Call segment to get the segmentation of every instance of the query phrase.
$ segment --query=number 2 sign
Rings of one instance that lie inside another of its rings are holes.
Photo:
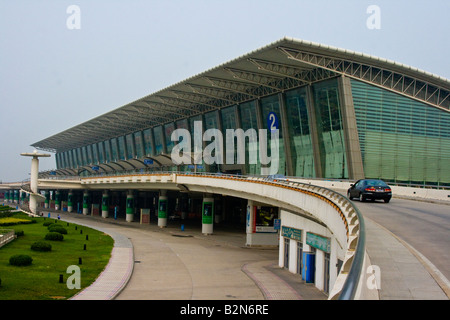
[[[267,117],[267,127],[271,132],[275,131],[279,129],[278,123],[278,119],[275,113],[274,112],[270,112]]]

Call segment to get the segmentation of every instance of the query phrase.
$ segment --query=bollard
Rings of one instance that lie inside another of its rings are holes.
[[[81,228],[80,230],[80,234],[84,233],[83,232]]]
[[[60,274],[59,277],[59,283],[63,283],[63,274]]]
[[[83,250],[86,250],[86,244],[84,244],[84,246]]]
[[[83,258],[79,257],[79,262],[80,266],[82,263],[82,259]]]
[[[88,235],[86,235],[86,240],[90,240],[88,238]]]

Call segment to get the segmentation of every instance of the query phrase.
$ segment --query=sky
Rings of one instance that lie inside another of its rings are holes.
[[[0,182],[17,182],[28,179],[31,166],[30,158],[19,156],[23,152],[32,152],[34,143],[193,76],[285,37],[291,37],[364,53],[398,62],[450,79],[449,51],[450,0],[409,1],[397,0],[382,1],[370,0],[277,0],[90,0],[86,1],[44,0],[0,0],[0,113],[2,138],[0,145]],[[40,159],[40,171],[56,169],[55,156]],[[379,11],[367,10],[376,5]],[[70,10],[74,4],[80,11]]]

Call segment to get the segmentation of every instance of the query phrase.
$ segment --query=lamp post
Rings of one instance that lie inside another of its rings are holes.
[[[49,157],[52,155],[48,154],[38,153],[36,149],[31,153],[22,153],[19,155],[24,156],[32,157],[31,163],[30,184],[30,188],[32,192],[30,195],[30,200],[29,205],[30,209],[33,214],[36,214],[37,203],[38,193],[38,183],[39,161],[39,157]]]

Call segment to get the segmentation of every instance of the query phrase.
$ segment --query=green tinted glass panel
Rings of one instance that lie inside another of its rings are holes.
[[[118,150],[119,154],[118,155],[120,160],[125,160],[126,158],[125,140],[124,136],[121,136],[117,138],[118,144]]]
[[[144,149],[145,155],[150,156],[154,155],[153,154],[152,141],[152,131],[151,129],[147,129],[143,131],[144,143]]]
[[[305,177],[315,177],[313,150],[309,122],[309,116],[307,106],[307,98],[306,89],[305,87],[285,92],[285,101],[291,152],[294,172],[294,176]]]
[[[271,141],[271,130],[267,127],[268,123],[267,118],[268,120],[269,113],[274,112],[278,120],[279,148],[279,163],[278,174],[286,174],[285,169],[286,169],[285,160],[284,139],[283,141],[282,132],[280,107],[278,95],[275,95],[260,99],[261,100],[262,124],[264,129],[267,129],[268,140],[268,155],[272,158]]]
[[[450,113],[432,107],[408,98],[356,80],[351,80],[352,92],[365,174],[369,178],[378,178],[388,181],[415,183],[447,185],[450,183],[450,125]]]
[[[126,146],[126,153],[127,159],[130,159],[134,158],[135,152],[135,147],[134,143],[133,134],[129,134],[125,136]]]
[[[158,155],[162,153],[163,153],[164,149],[163,143],[164,145],[163,136],[163,130],[162,126],[158,126],[153,129],[154,138],[155,146],[155,154]]]
[[[254,129],[257,135],[258,133],[258,123],[257,118],[256,105],[255,101],[245,103],[241,104],[238,108],[241,120],[241,126],[244,132],[250,129]],[[260,159],[258,154],[259,150],[258,141],[251,142],[247,139],[245,141],[245,150],[246,158],[245,162],[246,174],[260,174],[261,165],[259,161],[255,164],[250,164],[248,154],[251,152],[256,154],[257,159]]]
[[[348,178],[343,129],[341,112],[340,108],[338,84],[336,79],[329,80],[317,83],[312,86],[314,104],[316,115],[316,121],[319,144],[319,151],[323,178]]]
[[[140,131],[133,133],[135,146],[136,152],[136,156],[137,158],[141,158],[144,157],[144,148],[142,136],[142,132]]]
[[[168,154],[170,154],[171,153],[174,146],[174,142],[171,139],[172,132],[175,130],[175,124],[173,123],[169,123],[164,126],[165,134],[166,149]]]

